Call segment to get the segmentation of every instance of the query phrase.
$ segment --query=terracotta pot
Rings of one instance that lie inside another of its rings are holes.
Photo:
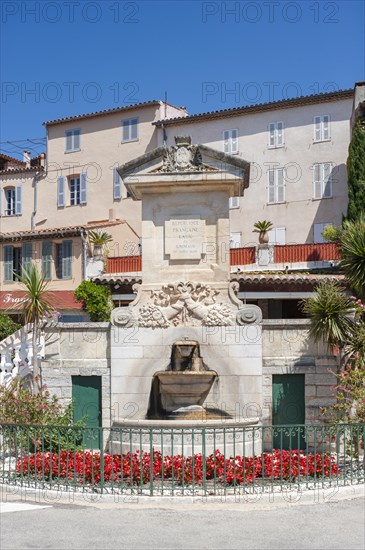
[[[259,232],[259,243],[262,244],[267,244],[269,241],[269,235],[267,231],[263,231]]]

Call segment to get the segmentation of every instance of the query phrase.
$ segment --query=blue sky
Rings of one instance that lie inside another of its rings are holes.
[[[364,3],[360,1],[281,1],[277,0],[220,2],[216,1],[85,1],[80,0],[38,1],[2,1],[1,5],[1,141],[12,141],[45,136],[42,121],[153,99],[163,99],[166,91],[168,101],[177,105],[186,105],[190,113],[206,111],[352,87],[355,81],[364,80]],[[1,149],[11,155],[17,150],[16,146],[2,143]]]

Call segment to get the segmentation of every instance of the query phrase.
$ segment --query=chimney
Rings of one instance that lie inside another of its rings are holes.
[[[113,208],[109,209],[109,221],[115,221],[116,217],[115,216],[115,210],[116,209]]]
[[[28,168],[30,167],[30,159],[31,153],[27,151],[24,150],[23,153],[23,161],[25,164],[27,169]]]

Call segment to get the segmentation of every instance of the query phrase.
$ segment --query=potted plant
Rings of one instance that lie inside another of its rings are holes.
[[[93,257],[101,257],[103,254],[103,248],[105,245],[113,240],[111,235],[106,232],[102,231],[89,231],[88,235],[89,241],[93,246]]]
[[[259,234],[259,243],[262,244],[267,244],[269,241],[269,236],[268,232],[272,229],[273,225],[271,221],[263,220],[264,221],[259,221],[254,224],[254,228],[256,228],[252,231],[260,233]]]

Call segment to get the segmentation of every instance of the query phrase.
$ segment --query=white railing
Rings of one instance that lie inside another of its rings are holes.
[[[32,325],[28,324],[17,331],[0,342],[0,384],[7,386],[14,380],[18,378],[22,379],[33,373],[33,366]],[[37,348],[37,357],[41,360],[44,356],[44,336],[42,333]]]

